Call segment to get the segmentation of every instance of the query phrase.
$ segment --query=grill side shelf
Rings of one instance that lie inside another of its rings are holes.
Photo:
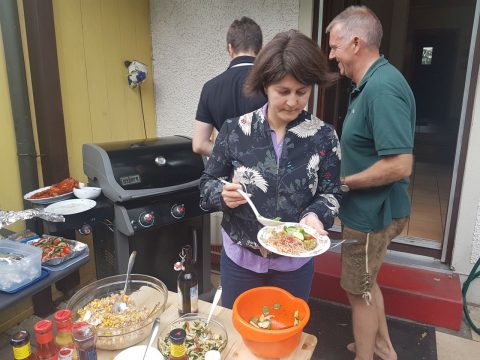
[[[134,230],[130,222],[130,221],[126,208],[122,206],[118,205],[114,205],[114,216],[115,220],[116,230],[122,233],[127,236],[131,236],[134,234]]]

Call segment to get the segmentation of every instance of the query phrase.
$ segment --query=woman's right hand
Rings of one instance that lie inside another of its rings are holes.
[[[243,196],[236,190],[241,189],[241,185],[237,183],[229,183],[224,185],[222,193],[222,196],[225,203],[229,208],[235,208],[246,203],[246,201],[243,197]]]

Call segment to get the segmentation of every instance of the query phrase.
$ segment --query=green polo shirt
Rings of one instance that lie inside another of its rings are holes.
[[[403,75],[382,56],[370,68],[358,86],[350,93],[350,102],[342,130],[341,145],[342,154],[341,171],[342,176],[347,176],[360,172],[369,167],[386,155],[409,154],[413,151],[415,124],[415,102],[413,94]],[[389,185],[366,189],[352,190],[344,195],[339,216],[343,223],[348,227],[364,232],[379,231],[392,222],[392,219],[404,217],[410,215],[410,200],[408,192],[409,179],[405,178]]]

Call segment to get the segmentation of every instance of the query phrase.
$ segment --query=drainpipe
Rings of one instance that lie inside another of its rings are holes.
[[[38,188],[38,173],[36,159],[36,154],[28,96],[27,85],[18,13],[17,0],[0,0],[0,23],[4,47],[6,65],[10,96],[16,139],[18,160],[22,193],[24,194]],[[30,208],[32,205],[24,200],[24,208]]]

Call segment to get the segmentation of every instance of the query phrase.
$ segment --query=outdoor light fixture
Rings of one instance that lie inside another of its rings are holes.
[[[147,70],[147,66],[143,63],[135,60],[131,61],[127,60],[124,63],[128,70],[128,74],[127,78],[130,88],[135,88],[142,84],[146,80],[148,71]]]

